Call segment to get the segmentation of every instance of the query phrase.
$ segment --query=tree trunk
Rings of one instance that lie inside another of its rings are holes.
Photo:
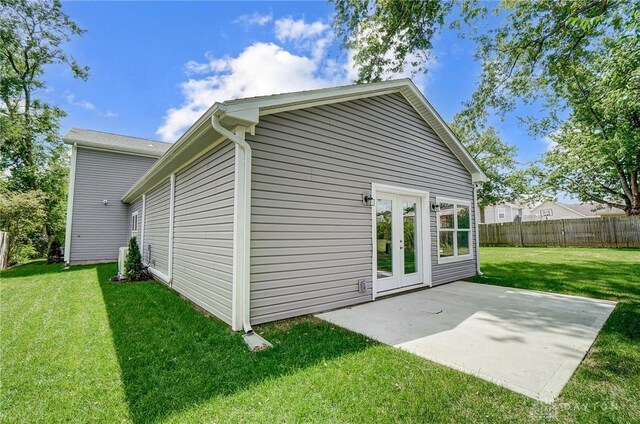
[[[632,171],[631,176],[632,206],[628,214],[629,215],[634,215],[636,216],[640,215],[640,191],[638,181],[638,171]]]

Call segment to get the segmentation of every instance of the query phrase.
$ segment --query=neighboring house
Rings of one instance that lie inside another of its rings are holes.
[[[604,216],[623,216],[627,214],[621,209],[613,208],[594,203],[572,204],[567,204],[558,202],[546,201],[541,204],[531,209],[530,216],[527,221],[551,220],[564,219],[569,219],[592,218]]]
[[[122,195],[170,148],[171,144],[89,130],[73,129],[65,137],[65,142],[72,145],[71,171],[69,182],[69,196],[67,208],[67,222],[65,244],[65,261],[69,263],[70,257],[74,264],[108,262],[117,260],[119,246],[126,246],[131,233],[129,227],[130,218],[128,205],[121,201]]]
[[[505,223],[525,220],[531,213],[531,208],[527,205],[519,204],[506,203],[502,204],[486,206],[481,213],[481,223]]]
[[[64,140],[73,146],[66,262],[116,260],[118,247],[126,245],[128,235],[137,235],[146,262],[152,275],[235,329],[250,331],[251,323],[262,323],[374,300],[378,296],[450,282],[478,274],[475,186],[487,178],[426,99],[409,79],[250,98],[214,104],[168,151],[163,144],[73,129]]]

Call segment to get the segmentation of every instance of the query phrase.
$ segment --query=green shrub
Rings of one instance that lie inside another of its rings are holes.
[[[125,261],[125,274],[126,278],[130,281],[138,281],[145,279],[146,275],[140,252],[140,250],[135,236],[132,236],[129,241],[127,255]]]
[[[40,189],[26,192],[10,192],[0,194],[0,229],[9,232],[8,261],[11,265],[29,260],[42,255],[38,254],[46,249],[46,240],[43,248],[42,244],[44,239],[42,233],[46,218],[45,195]]]

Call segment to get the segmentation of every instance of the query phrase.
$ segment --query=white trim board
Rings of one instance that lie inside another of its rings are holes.
[[[66,224],[65,233],[65,241],[64,262],[69,263],[70,261],[72,230],[73,206],[74,202],[75,183],[77,156],[77,145],[75,142],[72,146],[68,191]]]
[[[170,188],[169,211],[169,222],[168,259],[167,266],[168,282],[170,286],[172,285],[173,265],[173,252],[174,230],[175,199],[175,173],[170,175]]]
[[[146,200],[146,193],[142,195],[142,204],[141,208],[142,212],[142,217],[138,224],[140,228],[139,239],[138,237],[139,243],[139,250],[140,248],[142,258],[144,258],[144,235],[145,226]]]

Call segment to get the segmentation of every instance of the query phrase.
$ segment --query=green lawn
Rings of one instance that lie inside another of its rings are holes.
[[[485,276],[479,282],[587,295],[621,301],[583,364],[555,404],[545,405],[494,385],[375,342],[308,317],[260,326],[259,330],[275,347],[256,354],[247,351],[239,335],[231,332],[226,325],[199,312],[173,292],[158,283],[116,284],[107,281],[115,271],[114,265],[76,267],[65,271],[58,265],[28,264],[2,273],[0,285],[0,359],[1,365],[0,422],[49,422],[72,421],[119,422],[532,422],[639,421],[640,403],[640,251],[483,248]]]

